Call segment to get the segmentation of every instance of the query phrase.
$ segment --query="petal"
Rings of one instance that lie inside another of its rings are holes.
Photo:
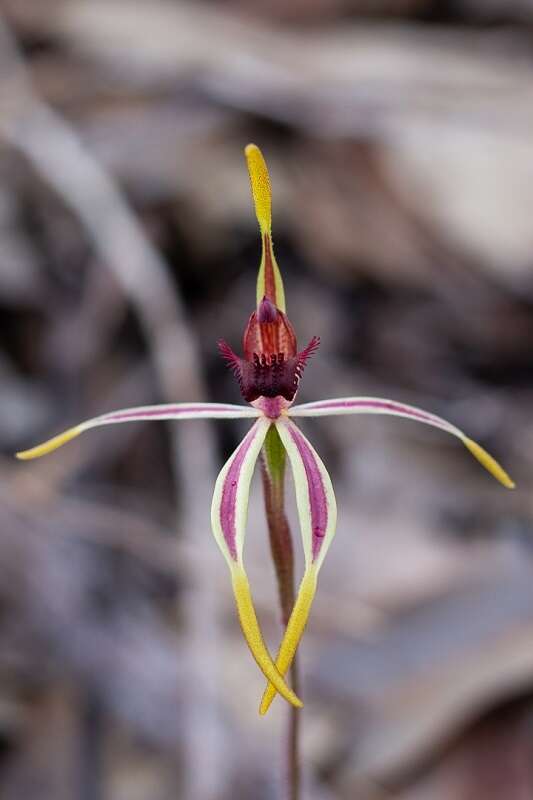
[[[295,485],[297,506],[304,549],[305,563],[305,571],[294,607],[281,644],[276,661],[276,666],[281,674],[285,674],[292,662],[307,622],[316,588],[318,573],[335,533],[337,512],[335,496],[329,475],[321,459],[303,434],[288,418],[284,417],[275,422],[276,428],[289,457]],[[275,688],[271,682],[266,689],[261,702],[260,713],[265,714],[275,696]]]
[[[223,467],[216,481],[211,512],[212,529],[216,540],[230,568],[232,582],[239,618],[245,639],[256,662],[267,679],[273,683],[282,696],[295,706],[302,706],[301,702],[286,684],[273,662],[264,642],[254,608],[248,581],[244,568],[242,555],[246,526],[250,485],[255,465],[271,423],[267,418],[261,417],[254,425]]]
[[[444,419],[416,407],[387,399],[370,397],[349,397],[312,402],[292,407],[290,411],[291,417],[319,416],[365,413],[391,415],[415,420],[441,429],[459,438],[471,453],[495,478],[507,488],[514,488],[515,484],[499,463],[478,444],[469,438],[459,429]]]
[[[257,281],[257,306],[259,307],[265,297],[273,302],[278,309],[285,312],[285,301],[283,284],[280,272],[274,256],[271,232],[271,190],[268,170],[260,149],[254,144],[250,144],[244,149],[247,163],[256,215],[259,223],[262,239],[262,258]]]
[[[317,580],[317,569],[312,566],[305,571],[300,585],[297,598],[287,625],[282,642],[278,651],[275,666],[281,675],[285,675],[290,668],[306,626],[316,590]],[[276,695],[277,687],[270,680],[261,699],[259,712],[262,716],[267,713]]]
[[[322,563],[334,535],[336,526],[336,501],[330,477],[322,461],[310,443],[300,430],[286,415],[275,422],[276,428],[289,457],[295,486],[297,506],[303,543],[306,569],[312,566],[318,570]]]
[[[235,566],[232,570],[232,583],[240,624],[247,643],[257,664],[271,685],[275,687],[274,692],[278,692],[290,703],[296,707],[303,707],[303,704],[292,690],[287,686],[282,675],[272,660],[264,641],[253,604],[248,579],[242,567]]]
[[[159,420],[217,418],[225,419],[258,417],[260,412],[253,408],[229,404],[205,403],[178,403],[130,408],[111,412],[86,421],[60,434],[33,448],[16,453],[16,457],[22,460],[28,460],[40,457],[58,448],[88,429],[110,424],[134,421],[150,421]]]
[[[256,462],[271,424],[269,420],[262,415],[249,431],[222,468],[216,480],[211,509],[211,519],[214,536],[230,568],[237,564],[243,565],[243,549],[246,526],[250,485]]]

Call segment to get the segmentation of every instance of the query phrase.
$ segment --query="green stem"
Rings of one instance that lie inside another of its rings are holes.
[[[283,625],[287,625],[295,600],[294,569],[294,560],[292,538],[284,508],[284,480],[286,455],[276,430],[272,425],[267,435],[265,442],[262,463],[262,477],[265,508],[272,556],[276,573]],[[300,711],[292,706],[288,706],[288,723],[286,745],[286,770],[287,800],[300,800],[300,762],[299,753]],[[295,656],[290,669],[291,687],[299,695],[299,673],[297,661]]]

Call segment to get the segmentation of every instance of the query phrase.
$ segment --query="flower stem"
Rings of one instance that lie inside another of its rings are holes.
[[[294,560],[292,538],[284,508],[285,451],[276,430],[272,425],[265,441],[262,463],[262,475],[265,509],[272,557],[276,573],[281,611],[282,623],[286,627],[295,602],[294,569]],[[299,752],[300,712],[290,705],[287,710],[288,715],[285,758],[286,782],[286,800],[300,800],[300,763]],[[290,669],[291,687],[298,695],[299,689],[299,673],[297,661],[295,656]]]

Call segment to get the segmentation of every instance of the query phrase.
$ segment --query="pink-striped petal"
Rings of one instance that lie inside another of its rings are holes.
[[[440,428],[456,435],[463,435],[456,427],[442,418],[416,407],[388,399],[371,397],[349,397],[345,398],[330,399],[301,404],[292,407],[289,414],[295,417],[318,416],[325,416],[364,413],[392,415],[407,418]]]
[[[285,675],[291,664],[306,626],[316,589],[318,573],[334,536],[336,527],[336,501],[330,477],[322,461],[310,443],[298,428],[286,415],[278,419],[275,424],[281,440],[288,454],[294,480],[298,512],[304,549],[305,565],[305,572],[299,588],[299,592],[276,659],[276,666],[281,674]],[[271,681],[266,688],[260,706],[260,713],[265,715],[276,693],[276,688]]]
[[[245,639],[256,662],[265,676],[286,699],[295,706],[302,706],[301,702],[287,685],[275,666],[264,642],[253,604],[251,593],[243,562],[243,549],[246,527],[250,485],[254,469],[268,430],[272,422],[262,415],[248,433],[221,470],[216,482],[213,498],[211,513],[212,528],[215,538],[229,566],[238,614]]]
[[[260,412],[253,408],[230,404],[208,403],[178,403],[138,407],[125,409],[104,414],[81,423],[33,448],[16,453],[17,458],[27,460],[40,457],[56,449],[85,431],[89,429],[111,424],[138,421],[173,420],[186,419],[201,419],[205,418],[216,419],[251,418],[259,416]]]
[[[336,520],[336,501],[330,477],[322,461],[308,440],[296,425],[286,416],[282,416],[276,422],[277,431],[289,457],[295,486],[296,496],[306,567],[312,564],[317,568],[321,565],[335,532]]]
[[[242,555],[246,526],[250,485],[255,465],[271,422],[266,417],[261,416],[247,434],[223,467],[216,481],[212,503],[211,516],[213,531],[218,544],[230,567],[235,563],[243,565]]]
[[[324,416],[365,413],[370,414],[382,414],[411,419],[443,430],[460,439],[474,457],[502,484],[507,488],[514,488],[515,484],[507,473],[495,459],[477,443],[469,438],[460,429],[438,416],[413,406],[384,398],[366,397],[349,397],[311,402],[292,407],[288,413],[293,417]]]

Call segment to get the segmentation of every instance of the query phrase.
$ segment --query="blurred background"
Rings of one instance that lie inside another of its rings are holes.
[[[331,470],[339,506],[339,531],[325,563],[310,625],[300,652],[304,678],[303,747],[306,798],[353,800],[526,800],[533,797],[533,416],[533,2],[529,0],[212,0],[0,0],[0,440],[0,797],[4,800],[206,800],[279,798],[285,710],[278,700],[265,720],[256,713],[263,682],[239,634],[226,567],[210,534],[209,509],[214,475],[246,429],[246,421],[115,426],[94,431],[40,462],[16,463],[11,454],[85,418],[125,406],[196,399],[240,402],[237,385],[217,354],[215,341],[222,336],[236,349],[254,301],[259,242],[242,150],[252,140],[263,148],[274,183],[274,243],[300,344],[319,334],[322,348],[306,370],[300,401],[353,394],[390,396],[450,418],[502,460],[519,485],[506,493],[453,438],[407,421],[363,416],[304,421],[303,426]],[[273,650],[281,635],[259,481],[252,492],[246,560],[262,624]]]

